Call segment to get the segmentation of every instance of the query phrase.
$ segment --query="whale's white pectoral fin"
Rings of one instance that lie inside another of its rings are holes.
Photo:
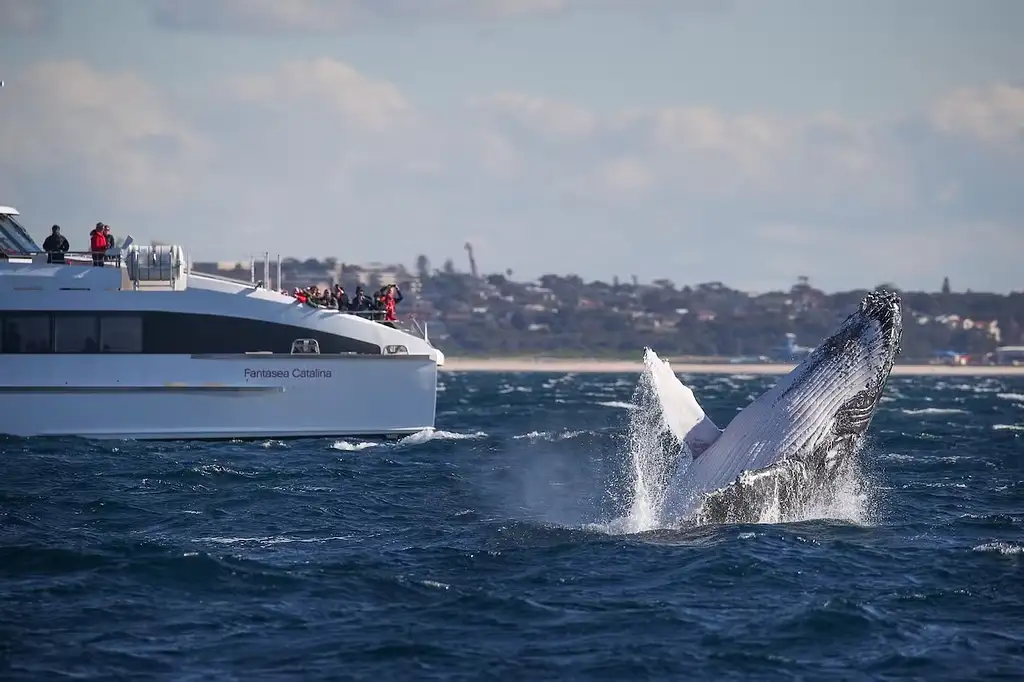
[[[695,459],[718,439],[722,431],[706,414],[697,401],[692,390],[683,384],[665,364],[664,369],[655,370],[653,377],[658,386],[658,392],[661,398],[663,417],[668,427],[676,438],[686,445]]]

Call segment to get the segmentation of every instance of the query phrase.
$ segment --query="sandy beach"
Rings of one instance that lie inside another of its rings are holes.
[[[525,372],[578,373],[639,373],[643,368],[642,361],[588,359],[519,358],[467,358],[447,357],[441,371],[474,372]],[[892,371],[893,376],[1024,376],[1024,366],[962,366],[897,364]],[[670,362],[674,371],[681,374],[768,375],[786,374],[794,368],[794,364],[750,364]]]

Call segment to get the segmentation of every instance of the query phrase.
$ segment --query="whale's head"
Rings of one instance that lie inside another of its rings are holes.
[[[801,415],[810,431],[818,431],[819,437],[814,439],[813,453],[805,453],[805,462],[817,466],[834,463],[835,458],[825,453],[855,446],[868,428],[897,356],[901,351],[902,323],[901,301],[897,293],[881,290],[867,293],[857,309],[793,371],[792,380],[782,393],[788,396],[790,409]]]

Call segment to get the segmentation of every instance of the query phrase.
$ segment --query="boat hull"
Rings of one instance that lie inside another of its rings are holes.
[[[347,436],[375,437],[398,436],[433,428],[436,409],[437,364],[428,356],[317,355],[264,354],[191,356],[165,355],[95,355],[86,360],[80,355],[41,354],[37,355],[0,355],[0,434],[15,436],[71,436],[102,439],[239,439]]]

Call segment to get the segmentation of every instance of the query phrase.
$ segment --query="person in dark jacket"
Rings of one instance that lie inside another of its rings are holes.
[[[102,222],[98,222],[95,227],[90,233],[90,250],[92,254],[93,266],[103,267],[104,263],[104,259],[107,247],[107,238],[103,231],[104,226]]]
[[[59,225],[53,225],[50,235],[43,242],[43,250],[47,252],[47,262],[54,264],[65,264],[65,253],[71,249],[68,240],[61,234]]]
[[[371,302],[369,298],[364,292],[362,286],[357,286],[354,294],[351,298],[348,309],[353,312],[357,312],[369,310]]]
[[[386,285],[380,288],[373,296],[371,308],[379,313],[373,316],[373,319],[380,321],[384,319],[385,306],[385,302],[388,290],[388,286]]]
[[[337,310],[345,310],[349,309],[349,300],[343,287],[339,284],[335,284],[333,293],[336,303]]]

